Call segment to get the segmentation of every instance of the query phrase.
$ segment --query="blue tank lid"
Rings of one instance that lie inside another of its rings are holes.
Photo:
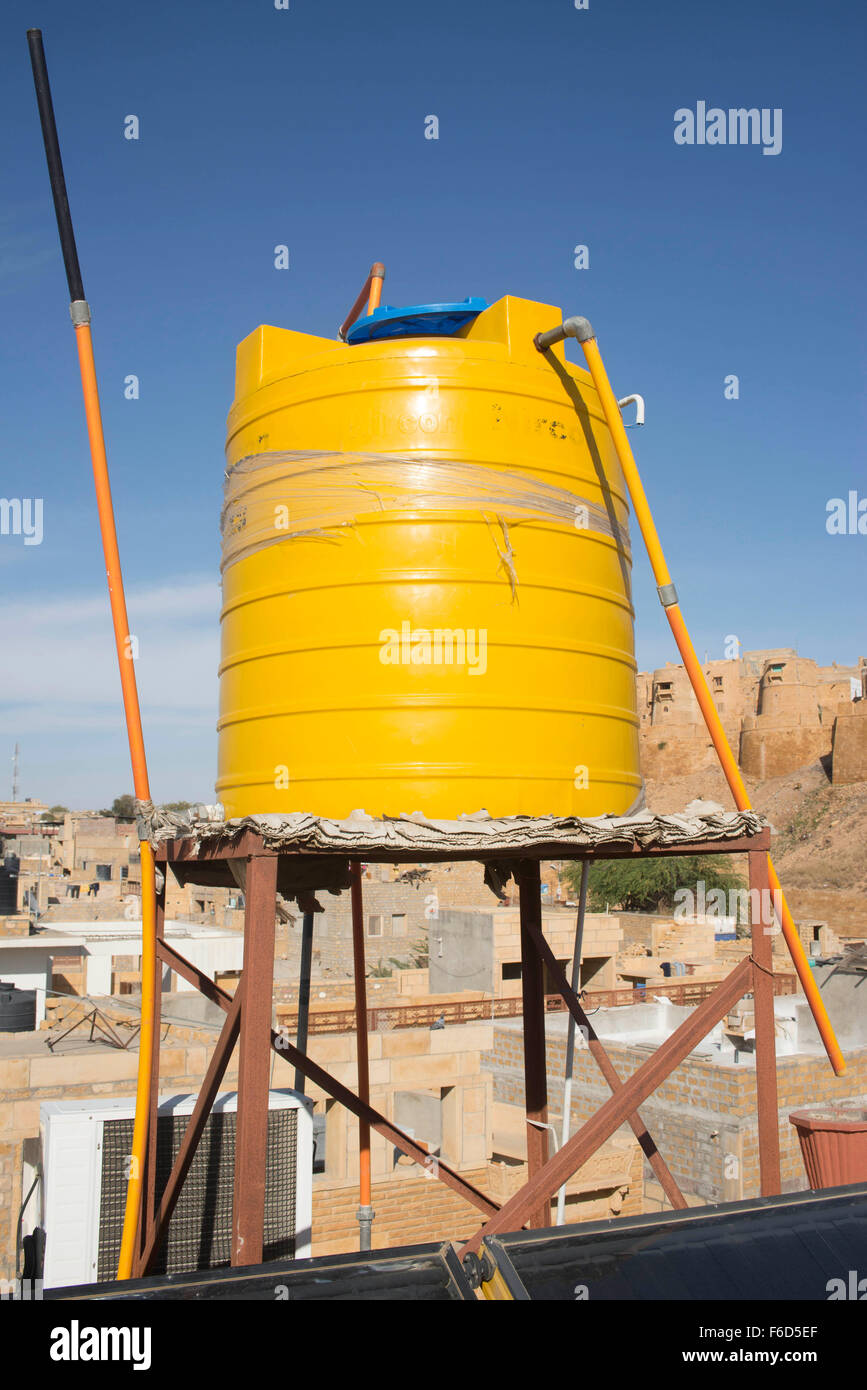
[[[460,302],[431,304],[403,307],[379,306],[371,315],[358,319],[346,335],[346,343],[353,344],[389,338],[417,336],[447,336],[453,334],[488,307],[487,301],[477,297],[469,297]]]

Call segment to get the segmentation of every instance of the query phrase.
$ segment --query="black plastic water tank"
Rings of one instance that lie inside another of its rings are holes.
[[[11,915],[17,911],[18,881],[20,862],[17,856],[11,855],[5,855],[0,863],[0,915]]]
[[[34,1031],[36,1027],[36,990],[23,990],[11,983],[0,981],[0,1033],[9,1032]]]

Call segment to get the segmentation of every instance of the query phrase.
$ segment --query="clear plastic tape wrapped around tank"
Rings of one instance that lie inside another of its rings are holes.
[[[629,557],[628,531],[611,510],[578,495],[525,474],[496,467],[451,460],[368,453],[266,452],[246,457],[227,469],[221,523],[224,568],[262,548],[300,538],[337,539],[342,528],[350,528],[363,516],[378,513],[463,510],[475,512],[498,525],[501,535],[493,541],[513,587],[516,582],[508,526],[529,521],[559,522],[613,539]]]

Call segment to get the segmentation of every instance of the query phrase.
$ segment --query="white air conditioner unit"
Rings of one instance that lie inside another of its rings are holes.
[[[133,1097],[44,1102],[41,1106],[41,1126],[45,1247],[43,1286],[53,1288],[115,1279],[126,1197],[128,1160],[131,1151],[135,1106]],[[237,1092],[218,1094],[151,1273],[178,1273],[230,1264]],[[312,1102],[295,1091],[275,1089],[269,1093],[269,1107],[264,1244],[264,1260],[309,1257],[312,1217],[313,1127]],[[159,1201],[197,1096],[185,1093],[161,1099],[158,1112],[156,1190]]]

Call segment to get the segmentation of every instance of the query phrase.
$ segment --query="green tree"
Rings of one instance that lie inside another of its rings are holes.
[[[164,803],[161,809],[173,812],[183,812],[191,809],[193,803],[183,800],[174,802]]]
[[[744,881],[733,869],[730,860],[722,855],[615,859],[591,863],[588,879],[588,905],[591,910],[604,910],[607,906],[625,911],[670,913],[676,905],[675,892],[687,888],[698,898],[697,884],[703,883],[706,898],[715,888],[727,893],[744,886]],[[580,887],[581,863],[571,863],[564,869],[564,877],[576,895]]]
[[[120,820],[132,820],[136,819],[135,797],[129,793],[115,798],[110,809],[103,809],[100,814],[106,816],[110,816]]]
[[[68,812],[69,808],[62,805],[54,805],[47,811],[43,813],[40,819],[45,822],[59,822]]]

